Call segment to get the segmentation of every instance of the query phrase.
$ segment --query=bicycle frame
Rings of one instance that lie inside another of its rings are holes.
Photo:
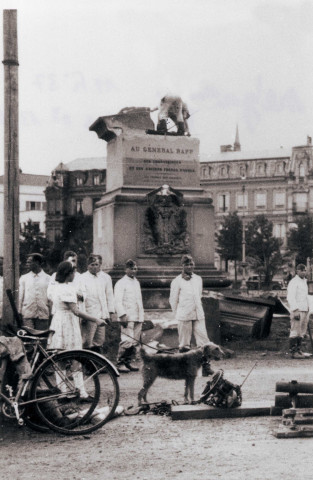
[[[28,335],[19,335],[18,331],[17,336],[22,339],[32,340],[29,342],[24,342],[24,345],[32,345],[34,348],[31,358],[29,362],[31,366],[32,374],[31,378],[23,380],[15,396],[13,396],[13,390],[10,385],[6,385],[6,389],[9,391],[9,397],[0,391],[0,398],[14,409],[15,415],[19,425],[23,425],[24,421],[20,416],[19,409],[31,404],[42,402],[56,398],[61,398],[66,396],[66,394],[59,394],[47,397],[44,396],[39,399],[25,400],[19,401],[25,395],[34,375],[39,368],[43,365],[46,360],[51,359],[53,362],[53,356],[58,353],[55,351],[47,352],[41,344],[41,340],[40,338]],[[67,386],[73,390],[75,390],[75,386],[65,377],[62,371],[58,368],[58,373]],[[41,354],[46,359],[38,365],[37,364]],[[7,363],[7,359],[3,359],[6,368]],[[57,368],[56,364],[53,365]]]
[[[30,345],[33,347],[33,351],[29,360],[31,366],[32,374],[31,378],[22,380],[21,384],[18,389],[14,397],[12,386],[6,384],[6,387],[9,392],[9,397],[0,391],[0,398],[8,405],[12,408],[19,425],[23,425],[24,421],[21,417],[19,409],[23,409],[30,404],[39,403],[64,398],[69,396],[69,393],[58,393],[54,395],[44,396],[36,399],[24,400],[22,398],[26,393],[31,384],[33,378],[40,369],[49,361],[53,364],[59,376],[75,397],[78,393],[79,394],[73,382],[67,378],[54,360],[54,357],[57,361],[58,354],[65,352],[62,350],[61,352],[56,350],[47,351],[41,344],[41,340],[46,340],[45,338],[41,339],[37,337],[29,335],[23,335],[18,332],[17,336],[23,340],[29,340],[29,342],[24,342],[25,345]],[[94,376],[99,374],[106,369],[105,364],[103,367],[97,370],[91,375],[89,376],[87,381],[90,381]],[[115,366],[107,359],[105,359],[107,364],[112,368],[116,376],[119,377],[119,374]],[[78,350],[71,350],[71,352],[76,353],[84,351],[82,348]],[[100,357],[103,361],[103,357],[95,352],[93,352],[94,357]],[[7,359],[2,360],[7,364]],[[43,357],[43,361],[39,361]]]

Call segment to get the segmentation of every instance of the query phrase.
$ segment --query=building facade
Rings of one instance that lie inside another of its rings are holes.
[[[20,172],[19,204],[20,208],[20,224],[22,229],[30,219],[40,232],[45,233],[46,207],[45,189],[49,180],[49,176],[43,175],[28,174]],[[3,256],[4,215],[4,177],[0,175],[0,256]]]
[[[46,236],[48,240],[54,243],[62,239],[66,220],[77,215],[82,214],[86,216],[92,216],[95,204],[106,191],[106,159],[103,157],[99,158],[77,159],[66,164],[60,163],[52,173],[45,191],[47,205],[46,222]]]
[[[237,145],[231,146],[222,146],[220,153],[202,158],[200,170],[201,174],[201,184],[212,199],[215,207],[215,226],[218,230],[222,222],[222,218],[230,212],[237,212],[247,222],[257,215],[265,214],[268,219],[273,222],[273,234],[284,241],[283,245],[286,245],[287,232],[301,215],[313,213],[313,148],[311,139],[309,136],[305,145],[293,147],[289,152],[282,148],[276,151],[248,152],[241,152],[239,141],[236,136]]]
[[[219,229],[226,214],[237,211],[246,223],[253,219],[256,215],[263,214],[273,223],[273,234],[286,244],[288,230],[292,227],[299,217],[313,212],[313,148],[311,138],[307,138],[306,144],[294,147],[289,150],[282,148],[275,151],[245,152],[241,150],[237,128],[235,145],[223,145],[219,153],[200,157],[200,170],[201,184],[213,202],[215,209],[215,230]],[[65,219],[79,214],[92,215],[95,205],[106,191],[106,157],[78,159],[66,164],[60,163],[52,173],[45,191],[47,205],[46,222],[46,236],[52,243],[63,237]]]

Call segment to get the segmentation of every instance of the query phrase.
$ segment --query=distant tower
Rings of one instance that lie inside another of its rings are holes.
[[[236,135],[235,139],[234,146],[233,150],[236,151],[241,151],[241,145],[239,139],[239,135],[238,124],[236,127]]]

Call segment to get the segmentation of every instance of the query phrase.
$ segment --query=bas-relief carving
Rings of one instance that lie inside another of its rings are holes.
[[[208,179],[237,178],[240,178],[245,175],[248,178],[275,176],[286,175],[287,171],[287,162],[279,160],[266,161],[251,161],[248,163],[238,162],[230,164],[211,163],[210,166],[203,166],[201,169],[201,180]],[[222,174],[221,168],[224,168],[224,174]],[[312,158],[310,157],[313,166],[313,153]],[[258,169],[261,165],[261,170],[259,173]]]
[[[146,208],[143,229],[143,252],[149,254],[156,254],[160,255],[165,254],[178,254],[190,252],[190,243],[189,236],[187,232],[187,214],[182,205],[183,195],[167,185],[163,185],[162,187],[149,193],[147,198],[150,207]]]

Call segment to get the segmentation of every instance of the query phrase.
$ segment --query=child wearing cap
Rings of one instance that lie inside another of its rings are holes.
[[[194,273],[195,264],[191,255],[184,255],[181,260],[182,268],[182,273],[175,278],[171,283],[169,301],[176,320],[178,324],[179,347],[180,351],[189,351],[192,335],[194,336],[197,346],[202,346],[209,342],[206,330],[204,313],[201,301],[203,285],[202,278]]]

